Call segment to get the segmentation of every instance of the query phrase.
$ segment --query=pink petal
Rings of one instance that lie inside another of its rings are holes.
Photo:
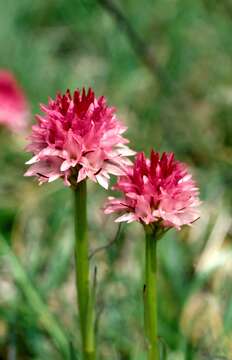
[[[96,174],[96,178],[98,182],[103,188],[108,189],[108,179],[102,175],[101,174],[101,173],[97,175]]]

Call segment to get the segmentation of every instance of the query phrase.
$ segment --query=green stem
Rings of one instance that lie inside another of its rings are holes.
[[[157,291],[156,287],[157,283],[156,258],[156,240],[153,234],[147,230],[146,233],[145,261],[145,283],[144,304],[145,326],[145,332],[148,344],[148,353],[147,360],[159,360],[158,350],[157,329]]]
[[[88,261],[89,252],[87,228],[87,186],[86,181],[81,181],[74,190],[74,203],[75,225],[75,252],[76,274],[76,282],[78,303],[80,320],[80,324],[82,340],[82,344],[83,360],[95,360],[95,349],[94,326],[94,306],[91,295],[89,280],[89,259]]]

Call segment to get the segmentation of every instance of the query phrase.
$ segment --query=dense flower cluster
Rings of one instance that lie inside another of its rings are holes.
[[[124,214],[115,220],[118,222],[127,221],[125,222],[139,221],[146,225],[151,224],[159,224],[166,228],[173,227],[180,229],[182,225],[189,225],[199,218],[199,214],[198,205],[199,207],[198,189],[186,167],[186,165],[175,160],[173,153],[164,153],[161,157],[152,149],[150,159],[146,159],[144,153],[138,153],[134,165],[127,168],[127,174],[119,177],[117,184],[114,188],[120,191],[124,194],[123,198],[118,199],[111,197],[109,198],[105,208],[105,213],[108,214],[115,212],[120,212]]]
[[[41,104],[41,109],[44,114],[36,116],[37,124],[33,126],[29,144],[27,150],[34,153],[34,157],[27,164],[32,164],[25,175],[28,176],[37,176],[40,183],[49,182],[61,177],[67,185],[78,183],[84,179],[89,178],[106,188],[108,187],[109,174],[122,175],[123,171],[122,169],[130,163],[127,157],[135,153],[126,146],[129,141],[122,136],[127,129],[116,117],[114,108],[107,106],[104,96],[97,98],[91,88],[87,94],[84,88],[82,92],[75,90],[73,97],[68,89],[64,95],[58,94],[54,100],[50,99],[47,106]]]
[[[17,83],[13,75],[9,72],[5,70],[0,70],[0,125],[4,126],[14,132],[20,132],[25,130],[27,125],[28,115],[29,114],[28,105],[24,94],[22,90]]]

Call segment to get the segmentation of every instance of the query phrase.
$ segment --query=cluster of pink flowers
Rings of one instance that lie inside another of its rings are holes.
[[[104,97],[96,98],[94,92],[90,88],[87,95],[84,88],[81,94],[77,89],[72,96],[68,89],[65,95],[58,94],[55,100],[50,99],[48,105],[49,106],[41,105],[41,109],[45,114],[36,116],[37,124],[33,126],[29,144],[27,150],[33,152],[34,156],[27,164],[32,164],[25,175],[28,176],[37,176],[40,183],[50,182],[58,178],[64,179],[65,184],[69,185],[77,183],[87,178],[97,182],[105,188],[108,187],[109,174],[122,175],[123,171],[122,169],[130,163],[127,157],[135,153],[126,146],[129,141],[121,135],[128,129],[117,119],[114,108],[107,106],[106,101]]]
[[[9,72],[5,70],[0,70],[0,125],[6,127],[14,132],[21,132],[25,130],[27,126],[27,122],[29,113],[28,105],[24,94],[22,90],[17,83],[17,82],[13,75]]]
[[[198,219],[199,215],[198,207],[200,202],[198,196],[198,189],[185,164],[175,160],[173,153],[165,153],[161,156],[152,150],[150,159],[146,159],[144,153],[138,153],[134,165],[127,157],[136,154],[125,145],[129,142],[121,135],[126,131],[126,127],[119,121],[115,113],[115,109],[107,106],[105,97],[96,98],[93,91],[89,89],[88,94],[84,88],[82,92],[76,90],[72,96],[68,89],[65,95],[58,94],[55,100],[50,99],[47,106],[41,104],[41,110],[45,114],[36,116],[37,124],[33,126],[29,144],[27,150],[33,152],[34,156],[27,163],[31,165],[25,175],[38,177],[40,183],[49,182],[61,177],[67,185],[75,185],[85,179],[88,178],[107,188],[110,174],[118,175],[118,182],[113,188],[123,193],[123,198],[110,197],[105,207],[105,214],[116,212],[123,213],[116,221],[124,221],[129,222],[138,221],[146,225],[151,224],[165,229],[173,227],[180,229],[182,225],[189,225]]]
[[[135,162],[133,166],[128,166],[125,175],[119,177],[118,181],[114,189],[121,191],[125,197],[117,199],[110,196],[105,208],[105,213],[108,214],[115,212],[120,212],[124,214],[115,221],[119,222],[124,221],[130,222],[135,221],[139,221],[145,224],[158,224],[162,227],[174,227],[178,229],[183,225],[192,223],[199,218],[199,212],[198,208],[199,204],[198,193],[198,189],[196,185],[184,164],[174,160],[174,153],[165,153],[161,156],[152,150],[150,159],[146,159],[143,152],[137,154]]]

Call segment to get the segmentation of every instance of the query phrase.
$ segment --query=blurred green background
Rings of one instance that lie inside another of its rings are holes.
[[[167,360],[232,359],[232,246],[231,242],[232,126],[232,0],[198,0],[114,0],[32,0],[1,0],[0,5],[0,67],[13,71],[28,97],[32,114],[39,112],[39,103],[47,101],[48,96],[54,97],[57,91],[92,86],[98,95],[105,94],[109,103],[117,107],[119,115],[127,125],[132,148],[149,152],[151,147],[161,151],[174,151],[177,158],[189,164],[200,186],[203,203],[201,219],[192,227],[177,233],[171,230],[158,246],[159,290],[159,329],[160,343],[167,352]],[[23,163],[31,157],[24,152],[25,137],[0,131],[0,360],[63,359],[67,343],[74,360],[80,346],[80,336],[75,301],[73,245],[72,202],[71,193],[60,181],[39,187],[35,180],[22,177],[27,167]],[[142,301],[144,244],[142,230],[138,224],[123,226],[115,244],[93,257],[91,264],[98,267],[97,313],[99,360],[145,360],[145,345],[143,335],[143,312]],[[113,239],[117,231],[113,218],[104,216],[101,210],[107,194],[95,184],[89,184],[89,217],[91,248],[95,249]]]

